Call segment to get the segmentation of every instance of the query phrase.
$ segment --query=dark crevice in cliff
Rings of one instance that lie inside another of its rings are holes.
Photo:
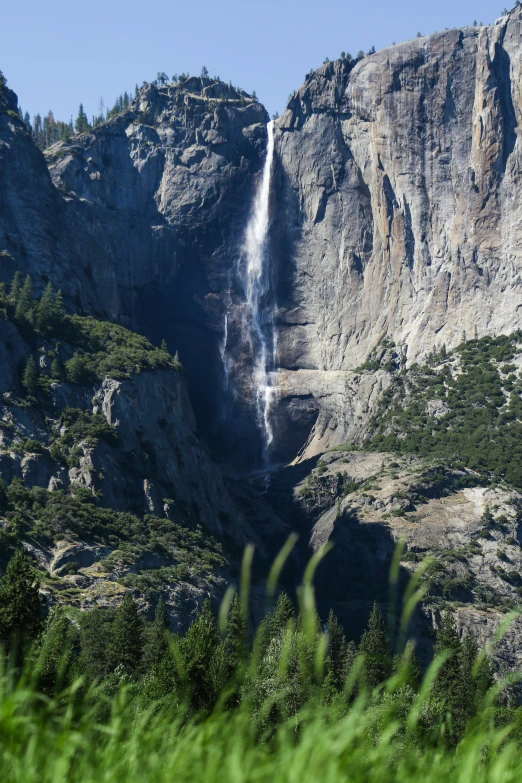
[[[512,98],[511,63],[509,55],[502,45],[502,41],[495,45],[495,55],[492,62],[492,70],[495,75],[500,102],[502,122],[503,144],[502,167],[502,172],[505,171],[508,158],[514,150],[517,136],[516,132],[517,122],[515,110]]]

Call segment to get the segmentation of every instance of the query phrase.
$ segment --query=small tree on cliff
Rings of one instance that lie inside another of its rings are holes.
[[[82,102],[79,107],[78,114],[75,123],[75,129],[76,133],[84,133],[90,131],[90,126],[86,115],[83,108]]]
[[[38,369],[34,357],[31,355],[28,359],[23,374],[22,383],[24,387],[30,395],[34,395],[37,391],[38,379]]]
[[[15,317],[19,320],[26,319],[32,321],[34,303],[32,281],[30,275],[27,275],[17,298],[15,313]]]

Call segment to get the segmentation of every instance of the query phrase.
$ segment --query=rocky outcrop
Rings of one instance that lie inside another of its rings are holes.
[[[42,571],[46,572],[41,589],[49,605],[64,604],[86,610],[96,607],[112,608],[118,605],[129,588],[136,594],[135,580],[143,579],[141,589],[136,597],[141,612],[152,619],[154,615],[155,603],[154,592],[145,588],[159,581],[153,577],[163,567],[163,579],[161,587],[172,630],[184,633],[196,617],[206,599],[218,600],[225,588],[229,574],[225,569],[206,572],[186,568],[180,569],[176,558],[161,556],[154,552],[134,563],[113,548],[82,540],[66,538],[57,540],[53,546],[47,548],[26,542],[26,548],[31,552]]]
[[[106,359],[107,376],[85,376],[77,383],[64,381],[68,373],[66,357],[73,355],[74,345],[67,342],[72,320],[61,326],[60,340],[37,333],[26,319],[12,319],[12,304],[0,319],[1,351],[6,363],[0,366],[0,525],[3,544],[0,548],[0,574],[14,546],[23,544],[35,555],[42,572],[42,591],[50,603],[66,603],[82,608],[117,605],[128,589],[137,595],[142,612],[153,612],[158,590],[163,594],[173,628],[184,631],[207,597],[218,603],[229,581],[235,578],[241,554],[247,542],[255,544],[260,561],[267,557],[271,539],[281,540],[282,524],[267,512],[255,531],[229,492],[220,469],[199,434],[181,366],[163,350],[155,368],[146,358],[156,350],[150,343],[120,328],[118,333],[120,351],[135,349],[127,373],[122,366],[108,348],[83,355]],[[20,383],[21,371],[29,355],[38,356],[39,383],[30,396]],[[59,382],[49,368],[59,355],[62,359]],[[98,324],[92,319],[76,318],[76,323]]]
[[[332,605],[353,639],[358,640],[365,626],[373,601],[377,601],[385,612],[401,614],[403,608],[400,596],[395,607],[390,602],[390,569],[393,555],[401,540],[404,546],[398,584],[398,596],[427,557],[430,563],[423,576],[424,598],[410,625],[421,659],[427,662],[432,656],[434,633],[445,610],[452,610],[462,633],[474,632],[481,643],[493,644],[495,633],[509,611],[517,607],[522,586],[522,542],[520,526],[522,495],[506,488],[485,488],[476,485],[477,476],[470,472],[454,471],[415,457],[398,457],[381,453],[356,452],[337,449],[324,454],[313,468],[313,462],[286,468],[274,477],[267,496],[301,534],[300,567],[304,567],[311,553],[327,543],[335,545],[318,569],[316,582],[318,604],[325,617]],[[504,638],[494,648],[494,655],[500,669],[519,669],[522,627],[518,621],[512,623]],[[280,492],[284,485],[286,497],[293,491],[293,504],[283,508]]]
[[[0,318],[0,356],[5,360],[0,366],[0,477],[8,486],[14,478],[21,479],[27,488],[42,487],[51,491],[76,486],[83,487],[99,497],[103,505],[111,509],[174,519],[183,523],[202,524],[213,535],[230,540],[242,548],[249,540],[259,543],[256,534],[230,498],[220,469],[200,436],[182,370],[170,359],[154,369],[140,369],[148,353],[136,357],[135,371],[118,380],[110,375],[123,375],[114,370],[105,377],[85,379],[82,383],[66,382],[62,365],[62,380],[53,380],[50,371],[51,360],[60,350],[62,358],[73,354],[73,347],[65,340],[45,339],[10,320]],[[40,388],[29,398],[20,383],[21,373],[28,356],[39,356]],[[145,350],[155,350],[145,340]],[[132,340],[132,335],[125,331],[126,339]],[[105,421],[110,428],[98,426]]]

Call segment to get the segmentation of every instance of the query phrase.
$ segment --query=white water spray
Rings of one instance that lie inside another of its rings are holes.
[[[272,307],[263,309],[263,304],[269,290],[270,276],[268,252],[269,205],[271,182],[271,175],[274,153],[274,132],[273,123],[269,122],[267,128],[267,151],[261,181],[255,197],[252,214],[248,223],[245,236],[244,253],[245,257],[239,271],[244,283],[248,313],[246,327],[248,331],[248,337],[254,356],[252,381],[256,396],[256,406],[259,424],[263,435],[265,460],[273,438],[273,431],[270,419],[270,409],[275,390],[270,384],[270,367],[273,363],[274,343]]]
[[[223,339],[220,348],[220,354],[224,372],[224,389],[225,393],[228,392],[229,384],[229,360],[227,355],[228,339],[228,312],[225,312],[224,321]]]

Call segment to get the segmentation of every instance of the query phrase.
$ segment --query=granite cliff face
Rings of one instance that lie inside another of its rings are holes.
[[[412,552],[435,551],[443,561],[455,548],[472,548],[444,565],[446,578],[466,581],[461,623],[492,630],[504,606],[479,608],[486,591],[516,603],[517,586],[502,576],[497,543],[517,571],[522,564],[515,548],[519,496],[471,486],[450,489],[452,520],[447,521],[446,487],[421,505],[422,526],[396,499],[412,488],[423,465],[401,464],[400,485],[388,474],[384,456],[376,467],[349,453],[327,458],[326,495],[312,505],[287,476],[261,500],[254,487],[231,481],[234,500],[196,431],[196,423],[220,463],[245,474],[259,466],[263,443],[256,416],[255,369],[259,347],[245,328],[248,306],[244,275],[245,231],[263,172],[268,136],[266,110],[246,93],[209,78],[190,78],[178,83],[142,87],[129,109],[88,133],[39,153],[16,114],[16,95],[5,89],[0,106],[0,280],[10,280],[15,270],[31,274],[39,294],[48,280],[63,290],[67,306],[133,328],[157,344],[165,337],[172,353],[178,349],[188,384],[177,373],[158,369],[123,380],[107,377],[83,394],[61,382],[53,391],[58,409],[72,407],[98,414],[119,431],[119,454],[102,445],[94,452],[84,443],[78,465],[57,471],[45,454],[25,454],[4,436],[0,461],[2,476],[24,478],[28,486],[97,488],[102,474],[107,505],[123,510],[136,506],[168,519],[170,490],[185,505],[197,496],[200,519],[216,537],[228,534],[237,546],[256,538],[255,523],[282,539],[285,529],[268,504],[288,525],[302,527],[305,550],[337,535],[339,584],[354,585],[347,564],[356,560],[368,566],[359,583],[364,609],[387,575],[383,566],[400,534],[405,533]],[[488,27],[453,30],[402,44],[357,60],[331,62],[309,74],[274,127],[274,148],[268,195],[269,226],[262,241],[267,266],[257,303],[260,329],[270,328],[269,416],[274,439],[269,456],[273,462],[303,462],[347,441],[361,443],[366,436],[371,415],[395,373],[444,344],[450,349],[467,337],[509,333],[522,326],[519,248],[522,237],[520,120],[522,115],[522,12],[519,7]],[[8,393],[19,384],[21,359],[29,347],[10,321],[2,321],[0,391]],[[47,438],[42,422],[8,406],[1,413],[18,440]],[[385,485],[376,501],[357,491],[340,492],[347,459],[359,482],[378,475]],[[500,507],[508,526],[495,528],[492,545],[475,546],[484,509],[490,502]],[[335,587],[322,581],[324,603],[335,599]],[[421,623],[436,623],[436,611],[428,607]],[[40,555],[62,566],[58,551]],[[102,549],[91,557],[97,562],[109,555]]]
[[[308,76],[304,85],[295,93],[277,127],[272,247],[279,280],[277,300],[278,353],[282,407],[310,398],[321,412],[315,432],[315,450],[342,442],[354,426],[335,399],[344,385],[348,399],[353,379],[350,373],[385,336],[402,345],[410,363],[436,346],[460,344],[464,331],[468,338],[511,331],[522,324],[520,271],[522,150],[518,133],[522,116],[521,69],[521,12],[518,8],[491,26],[453,30],[398,45],[350,64],[345,61],[330,62]],[[305,417],[304,431],[314,417]]]
[[[509,332],[521,324],[518,260],[521,156],[518,135],[521,107],[520,8],[488,27],[466,28],[417,39],[357,60],[329,62],[309,75],[275,125],[275,148],[271,187],[269,242],[270,286],[261,305],[274,321],[276,351],[272,385],[277,389],[271,407],[275,437],[272,461],[292,459],[309,438],[305,456],[357,435],[377,388],[362,388],[355,370],[386,336],[396,341],[409,363],[439,344],[456,345],[466,335]],[[40,156],[24,139],[24,164],[37,172],[39,197],[22,192],[23,211],[12,206],[3,243],[16,260],[50,277],[81,305],[147,334],[154,342],[165,337],[187,367],[192,399],[201,428],[223,460],[255,465],[258,452],[251,373],[255,349],[243,333],[245,294],[239,273],[246,226],[265,153],[267,115],[262,106],[240,91],[209,79],[192,78],[180,84],[143,87],[130,109],[92,132],[51,148],[46,154],[52,179],[61,194],[52,189]],[[40,254],[15,239],[24,235],[34,212],[46,237]],[[3,191],[9,191],[17,173],[6,168]],[[24,135],[10,120],[11,134]]]

